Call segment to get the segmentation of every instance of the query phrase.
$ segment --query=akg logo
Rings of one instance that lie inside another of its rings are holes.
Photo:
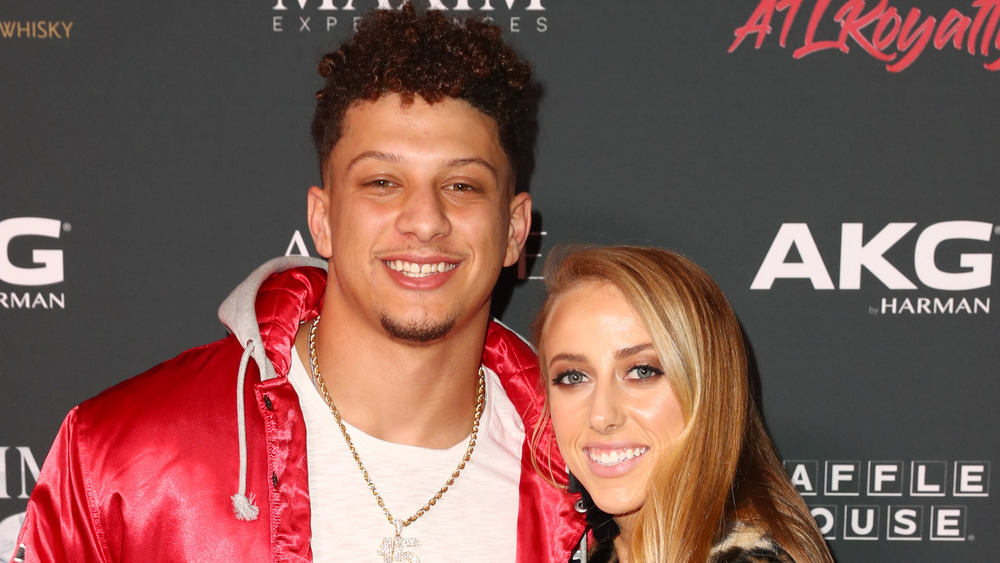
[[[32,261],[39,267],[20,267],[11,262],[10,255],[11,244],[14,239],[24,236],[35,236],[59,239],[62,227],[61,220],[33,217],[20,217],[0,221],[0,281],[13,285],[26,286],[40,286],[58,283],[64,281],[63,251],[53,249],[32,249]]]
[[[807,223],[784,223],[779,229],[750,287],[754,290],[769,290],[777,279],[808,279],[816,290],[860,290],[862,269],[866,269],[890,290],[912,290],[918,287],[885,258],[885,253],[913,229],[917,223],[890,223],[864,243],[864,225],[860,223],[846,223],[842,225],[840,256],[839,285],[835,286]],[[951,291],[973,290],[991,286],[993,254],[982,252],[963,252],[958,255],[960,271],[946,271],[939,268],[936,261],[939,246],[948,241],[989,241],[994,232],[992,223],[974,221],[947,221],[933,224],[923,229],[917,238],[913,253],[913,263],[916,277],[927,288]],[[797,249],[801,261],[788,261],[793,246]]]

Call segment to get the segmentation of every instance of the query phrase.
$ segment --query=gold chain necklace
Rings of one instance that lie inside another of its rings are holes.
[[[402,529],[411,524],[432,508],[450,488],[471,458],[476,443],[481,416],[484,409],[485,389],[485,375],[482,365],[479,369],[476,407],[472,430],[467,449],[461,461],[445,483],[431,499],[406,520],[394,519],[370,477],[349,435],[338,411],[328,391],[318,365],[315,338],[320,317],[318,315],[311,325],[308,341],[308,352],[311,375],[314,383],[319,389],[334,418],[365,481],[389,523],[394,527],[395,533],[394,538],[384,538],[376,554],[384,556],[384,561],[398,561],[396,551],[402,552],[403,547],[415,547],[419,541],[415,538],[401,538]],[[416,554],[408,554],[413,558]]]

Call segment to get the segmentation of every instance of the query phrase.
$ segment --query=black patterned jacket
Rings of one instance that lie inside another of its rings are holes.
[[[753,525],[738,522],[732,526],[726,535],[712,547],[707,563],[794,563],[793,559],[777,544],[759,528]],[[617,561],[612,543],[605,543],[592,550],[586,558],[580,557],[574,560],[589,563],[612,563]]]
[[[753,525],[737,522],[722,539],[714,545],[709,558],[709,563],[794,563],[791,557],[777,544],[759,528]]]

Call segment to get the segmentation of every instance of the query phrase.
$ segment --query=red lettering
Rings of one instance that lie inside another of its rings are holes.
[[[839,8],[827,19],[834,0],[814,0],[801,45],[792,52],[794,58],[799,59],[813,53],[833,49],[849,54],[849,40],[865,51],[869,56],[887,63],[886,69],[890,72],[901,72],[917,60],[932,41],[935,49],[941,50],[950,44],[956,50],[965,49],[971,55],[987,56],[1000,48],[1000,0],[974,0],[970,3],[977,13],[970,16],[955,8],[949,9],[940,22],[933,15],[924,17],[919,8],[910,8],[904,19],[897,8],[889,5],[890,0],[879,0],[876,5],[868,7],[865,0],[838,0]],[[758,4],[744,25],[734,31],[735,38],[728,51],[733,53],[750,35],[756,35],[754,48],[759,49],[773,30],[772,25],[776,12],[783,12],[784,16],[779,42],[782,48],[787,47],[789,34],[803,4],[803,0],[759,0]],[[836,39],[817,39],[817,35],[830,33],[829,29],[834,22],[841,27]],[[1000,58],[983,64],[987,70],[1000,71]]]
[[[787,37],[803,0],[761,0],[761,2],[750,17],[745,25],[735,31],[736,38],[728,50],[731,54],[749,34],[757,34],[755,48],[760,49],[766,36],[772,32],[771,23],[775,11],[786,11],[779,42],[781,48],[786,46]]]
[[[793,58],[799,59],[807,55],[820,51],[828,49],[838,49],[845,53],[849,51],[846,45],[840,41],[815,41],[815,34],[818,26],[831,0],[817,0],[806,31],[805,42],[803,46],[793,52]]]
[[[1000,10],[993,9],[998,5],[994,2],[990,9],[991,16],[982,37],[980,53],[986,56],[989,52],[989,46],[990,38],[995,32],[997,28],[998,22],[1000,19]]]
[[[1000,59],[998,59],[992,63],[986,64],[984,65],[987,70],[994,71],[1000,70]],[[1000,32],[998,32],[995,39],[994,43],[994,47],[1000,50]],[[983,53],[984,55],[987,53]]]
[[[968,30],[972,22],[972,19],[962,14],[955,9],[951,9],[945,16],[938,28],[937,32],[934,39],[934,47],[940,51],[950,39],[955,49],[961,49],[965,34]]]
[[[736,38],[728,50],[730,54],[738,47],[747,36],[756,33],[757,35],[755,46],[756,50],[761,47],[765,39],[766,35],[770,34],[772,30],[770,24],[776,7],[775,0],[762,0],[748,20],[746,24],[735,30],[735,34]]]
[[[889,0],[883,0],[867,14],[863,14],[864,0],[850,0],[835,14],[835,21],[841,24],[840,43],[846,46],[846,40],[849,36],[868,53],[872,56],[883,61],[893,60],[896,55],[887,55],[877,48],[863,35],[862,30],[878,19],[886,10]]]
[[[1000,58],[992,63],[984,64],[984,66],[987,70],[994,71],[1000,70]],[[1000,50],[1000,36],[998,36],[995,46]]]
[[[880,16],[873,35],[873,42],[878,50],[883,51],[889,47],[896,40],[902,21],[895,7],[891,7]],[[886,36],[886,28],[891,24],[892,26],[891,31]]]
[[[930,40],[936,24],[936,19],[930,16],[920,24],[914,32],[914,26],[921,15],[920,10],[912,7],[902,26],[897,43],[898,50],[906,53],[898,62],[886,67],[891,72],[900,72],[906,68],[919,57]]]
[[[977,12],[971,27],[971,30],[968,36],[967,50],[970,55],[975,55],[976,51],[975,44],[985,20],[992,10],[995,3],[994,0],[977,0],[972,3],[973,7],[977,8]]]
[[[797,14],[803,0],[780,0],[776,6],[778,11],[783,11],[787,10],[783,25],[779,43],[781,47],[786,47],[786,40],[792,24]]]

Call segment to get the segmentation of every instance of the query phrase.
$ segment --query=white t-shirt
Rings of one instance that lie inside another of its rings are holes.
[[[402,530],[406,553],[395,561],[423,562],[514,561],[516,552],[516,526],[518,510],[521,450],[525,436],[523,424],[502,387],[496,374],[485,368],[485,403],[474,453],[456,481],[429,511]],[[315,561],[385,562],[393,560],[378,552],[385,538],[393,539],[394,531],[368,487],[332,415],[293,348],[289,379],[299,397],[306,428],[313,557]],[[439,450],[391,443],[371,437],[345,422],[345,426],[372,480],[393,517],[405,521],[439,491],[463,457],[468,445],[468,437],[448,449]]]

